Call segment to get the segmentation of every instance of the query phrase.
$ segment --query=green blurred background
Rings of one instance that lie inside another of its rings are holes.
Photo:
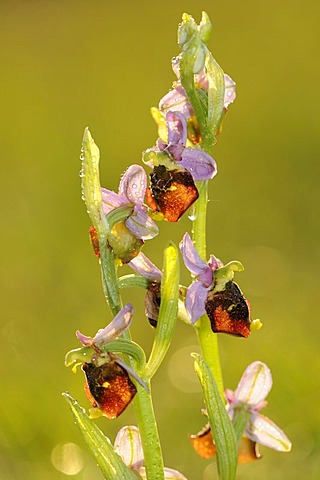
[[[0,479],[61,480],[70,476],[78,480],[102,480],[60,393],[67,390],[85,406],[82,372],[75,375],[64,367],[64,352],[78,346],[74,333],[77,328],[90,335],[110,320],[101,289],[99,269],[86,233],[90,224],[80,195],[80,145],[84,127],[88,125],[102,153],[101,175],[103,185],[116,190],[121,173],[131,163],[140,163],[141,151],[155,144],[157,133],[149,111],[169,89],[174,78],[169,61],[178,51],[175,32],[184,10],[200,20],[201,10],[206,10],[215,26],[210,46],[221,66],[237,83],[238,99],[230,109],[214,155],[220,171],[210,186],[208,249],[225,261],[240,259],[247,269],[236,278],[252,305],[253,316],[261,318],[265,327],[247,340],[221,336],[220,341],[225,384],[234,389],[245,367],[256,358],[266,362],[273,372],[274,384],[265,413],[283,428],[294,444],[290,455],[263,450],[264,460],[239,468],[238,479],[320,479],[319,432],[319,335],[317,271],[319,267],[319,166],[319,114],[316,108],[319,79],[319,1],[302,2],[285,0],[203,1],[30,1],[1,1],[1,179],[2,233],[1,328]],[[205,422],[199,410],[204,406],[188,352],[196,350],[193,330],[179,324],[171,349],[154,382],[153,393],[166,465],[179,469],[191,480],[217,478],[211,462],[198,459],[188,443],[187,434],[197,432]],[[177,224],[161,224],[161,235],[145,246],[145,252],[160,266],[163,246],[169,238],[178,243],[190,224],[186,217]],[[143,317],[143,293],[128,290],[124,300],[134,302],[136,312],[132,335],[149,353],[153,334]],[[131,407],[116,421],[99,420],[99,425],[112,440],[120,426],[135,422]]]

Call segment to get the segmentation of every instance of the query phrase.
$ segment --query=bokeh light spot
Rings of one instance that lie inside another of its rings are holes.
[[[168,367],[168,375],[171,382],[176,388],[184,392],[189,393],[193,393],[201,391],[201,387],[197,376],[194,369],[194,361],[191,356],[191,352],[200,353],[200,348],[196,345],[192,345],[185,347],[178,350],[173,354],[170,360]]]
[[[82,452],[80,448],[76,444],[72,443],[66,443],[62,444],[55,446],[51,453],[51,461],[54,467],[59,471],[67,475],[76,475],[82,470],[84,466],[84,462]]]

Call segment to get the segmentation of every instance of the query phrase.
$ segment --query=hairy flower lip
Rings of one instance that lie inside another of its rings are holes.
[[[160,212],[165,220],[169,222],[177,222],[181,217],[200,196],[196,187],[191,173],[186,169],[179,167],[172,170],[163,165],[159,165],[154,167],[150,177],[151,184],[147,196],[147,202],[150,208],[155,212]]]

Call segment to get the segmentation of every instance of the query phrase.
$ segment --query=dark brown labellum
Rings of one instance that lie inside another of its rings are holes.
[[[250,334],[250,307],[248,302],[243,295],[239,287],[232,280],[225,284],[225,290],[219,292],[209,291],[205,307],[206,311],[211,323],[212,331],[216,333],[221,332],[243,337],[248,337]]]
[[[169,170],[163,165],[155,167],[150,175],[151,183],[150,191],[147,191],[146,199],[149,206],[153,211],[161,212],[166,220],[170,222],[177,222],[182,215],[197,199],[199,195],[191,174],[187,169],[181,169]]]
[[[108,362],[100,366],[96,366],[91,363],[85,363],[82,367],[86,377],[85,390],[86,396],[93,407],[97,407],[110,419],[116,418],[124,411],[135,395],[137,390],[135,386],[130,379],[127,371],[113,359]]]
[[[155,283],[151,283],[147,290],[145,298],[145,313],[148,319],[151,326],[155,328],[157,325],[158,318],[161,299],[161,287],[160,283],[153,282]]]

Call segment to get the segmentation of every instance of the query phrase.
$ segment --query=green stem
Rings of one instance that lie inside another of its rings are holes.
[[[199,197],[195,205],[195,218],[193,224],[193,241],[196,249],[202,259],[206,261],[206,227],[208,195],[208,180],[198,183]]]
[[[235,432],[237,438],[237,442],[239,443],[243,435],[245,429],[247,425],[250,418],[250,411],[249,411],[244,408],[237,408],[234,410],[234,414],[232,422]]]
[[[107,246],[107,238],[103,236],[99,236],[100,261],[100,265],[101,269],[103,290],[106,298],[106,300],[113,315],[114,316],[119,312],[122,306],[122,303],[119,291],[115,265],[113,252],[111,248]]]
[[[217,334],[212,332],[210,323],[207,315],[205,315],[199,319],[196,326],[196,330],[202,354],[208,366],[212,372],[220,394],[223,399],[224,397],[224,390],[222,374],[219,351],[218,341]]]
[[[137,395],[135,396],[134,403],[135,411],[143,447],[146,472],[148,480],[164,480],[164,469],[162,453],[153,407],[151,393],[151,386],[149,380],[144,379],[148,388],[148,393],[144,388],[137,384]]]
[[[199,319],[196,325],[197,334],[203,357],[213,374],[221,396],[223,397],[224,393],[223,381],[221,367],[219,352],[217,335],[212,332],[209,320],[206,314]],[[208,181],[205,181],[200,184],[199,191],[199,197],[195,206],[195,218],[193,224],[193,239],[196,250],[203,259],[206,260],[206,223],[208,194]]]
[[[148,393],[140,384],[136,383],[137,391],[134,401],[135,410],[144,452],[145,464],[148,479],[157,480],[164,480],[164,470],[162,454],[155,416],[154,413],[151,394],[150,380],[143,378],[148,388]],[[99,238],[100,256],[100,263],[101,267],[103,288],[107,302],[114,316],[121,310],[122,303],[118,283],[112,249],[107,246],[105,238]],[[130,332],[126,331],[121,337],[131,342],[131,337]],[[125,359],[132,368],[136,366],[134,360],[130,357]]]

